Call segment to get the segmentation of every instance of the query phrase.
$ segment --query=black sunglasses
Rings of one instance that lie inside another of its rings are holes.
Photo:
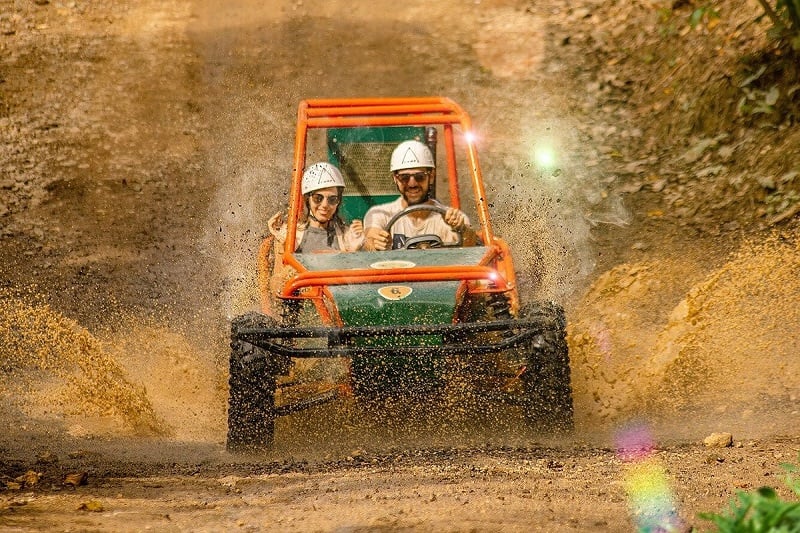
[[[322,204],[323,200],[327,200],[328,205],[335,206],[339,204],[341,199],[339,195],[332,195],[326,196],[319,193],[315,193],[310,195],[311,199],[317,204]]]
[[[430,171],[424,171],[420,172],[400,174],[400,173],[395,174],[395,176],[401,183],[405,184],[409,182],[412,177],[415,181],[419,183],[426,180],[430,177]]]

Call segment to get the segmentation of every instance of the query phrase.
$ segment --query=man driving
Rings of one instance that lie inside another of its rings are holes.
[[[400,197],[391,202],[371,207],[364,217],[365,238],[364,249],[370,251],[404,248],[409,240],[416,238],[430,247],[461,242],[468,245],[474,245],[477,236],[470,228],[468,217],[461,210],[446,206],[430,197],[430,185],[435,177],[435,162],[431,150],[424,144],[413,139],[399,144],[391,154],[390,169]],[[443,210],[443,214],[430,210],[412,211],[396,219],[388,232],[386,226],[394,216],[410,207],[429,206]]]

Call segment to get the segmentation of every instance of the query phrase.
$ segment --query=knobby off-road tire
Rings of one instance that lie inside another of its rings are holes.
[[[523,404],[523,414],[530,427],[537,431],[550,432],[568,432],[574,428],[574,419],[568,348],[566,337],[566,322],[563,309],[558,305],[547,303],[527,305],[520,314],[524,319],[537,316],[554,318],[556,327],[541,334],[527,347],[526,370],[522,375],[524,395]]]
[[[271,448],[274,439],[276,375],[268,353],[264,350],[239,339],[239,332],[244,328],[274,326],[274,321],[268,317],[255,313],[250,313],[235,318],[232,322],[231,333],[231,353],[229,363],[229,392],[227,449],[232,452],[262,451]]]

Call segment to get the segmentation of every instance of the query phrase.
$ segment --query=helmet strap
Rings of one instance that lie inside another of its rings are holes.
[[[324,227],[326,226],[326,223],[322,222],[314,216],[312,211],[310,210],[309,209],[308,215],[310,218],[317,222]]]
[[[334,225],[330,223],[334,220],[338,213],[338,206],[333,214],[331,218],[328,222],[321,222],[318,218],[314,216],[313,212],[310,206],[310,193],[305,199],[306,206],[306,210],[309,217],[318,223],[327,230],[330,230]]]

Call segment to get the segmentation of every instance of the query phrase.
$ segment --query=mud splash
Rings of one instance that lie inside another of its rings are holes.
[[[800,239],[797,235],[775,235],[763,242],[745,244],[723,267],[707,274],[701,264],[677,259],[620,265],[600,277],[586,295],[576,316],[584,317],[570,325],[569,338],[573,364],[576,416],[585,427],[615,425],[634,417],[648,417],[674,433],[708,429],[710,425],[731,428],[756,436],[766,433],[789,433],[800,426],[800,309]],[[686,292],[682,299],[675,300],[682,287]]]
[[[223,345],[227,339],[221,334],[218,342],[209,341],[202,347],[188,334],[166,327],[163,322],[143,320],[139,317],[124,328],[124,335],[116,334],[108,351],[124,369],[129,380],[141,386],[156,416],[168,429],[172,440],[184,442],[222,442],[226,433],[227,374],[221,370],[227,368],[227,350],[224,351],[225,361],[221,361]]]
[[[67,424],[67,419],[110,418],[118,424],[118,430],[139,435],[167,435],[170,431],[156,415],[143,389],[130,383],[123,368],[110,356],[104,344],[74,321],[61,315],[39,300],[30,302],[6,291],[0,291],[0,362],[3,371],[0,377],[0,391],[7,406],[13,405],[29,416],[47,420],[47,425]],[[64,430],[83,436],[89,430],[78,423]]]
[[[755,423],[760,413],[767,411],[787,411],[795,416],[785,421],[796,429],[800,404],[800,315],[800,239],[775,237],[772,242],[746,245],[733,260],[690,291],[686,298],[673,310],[666,328],[659,336],[654,352],[648,363],[657,384],[649,401],[656,411],[712,411],[714,417],[740,416]]]

